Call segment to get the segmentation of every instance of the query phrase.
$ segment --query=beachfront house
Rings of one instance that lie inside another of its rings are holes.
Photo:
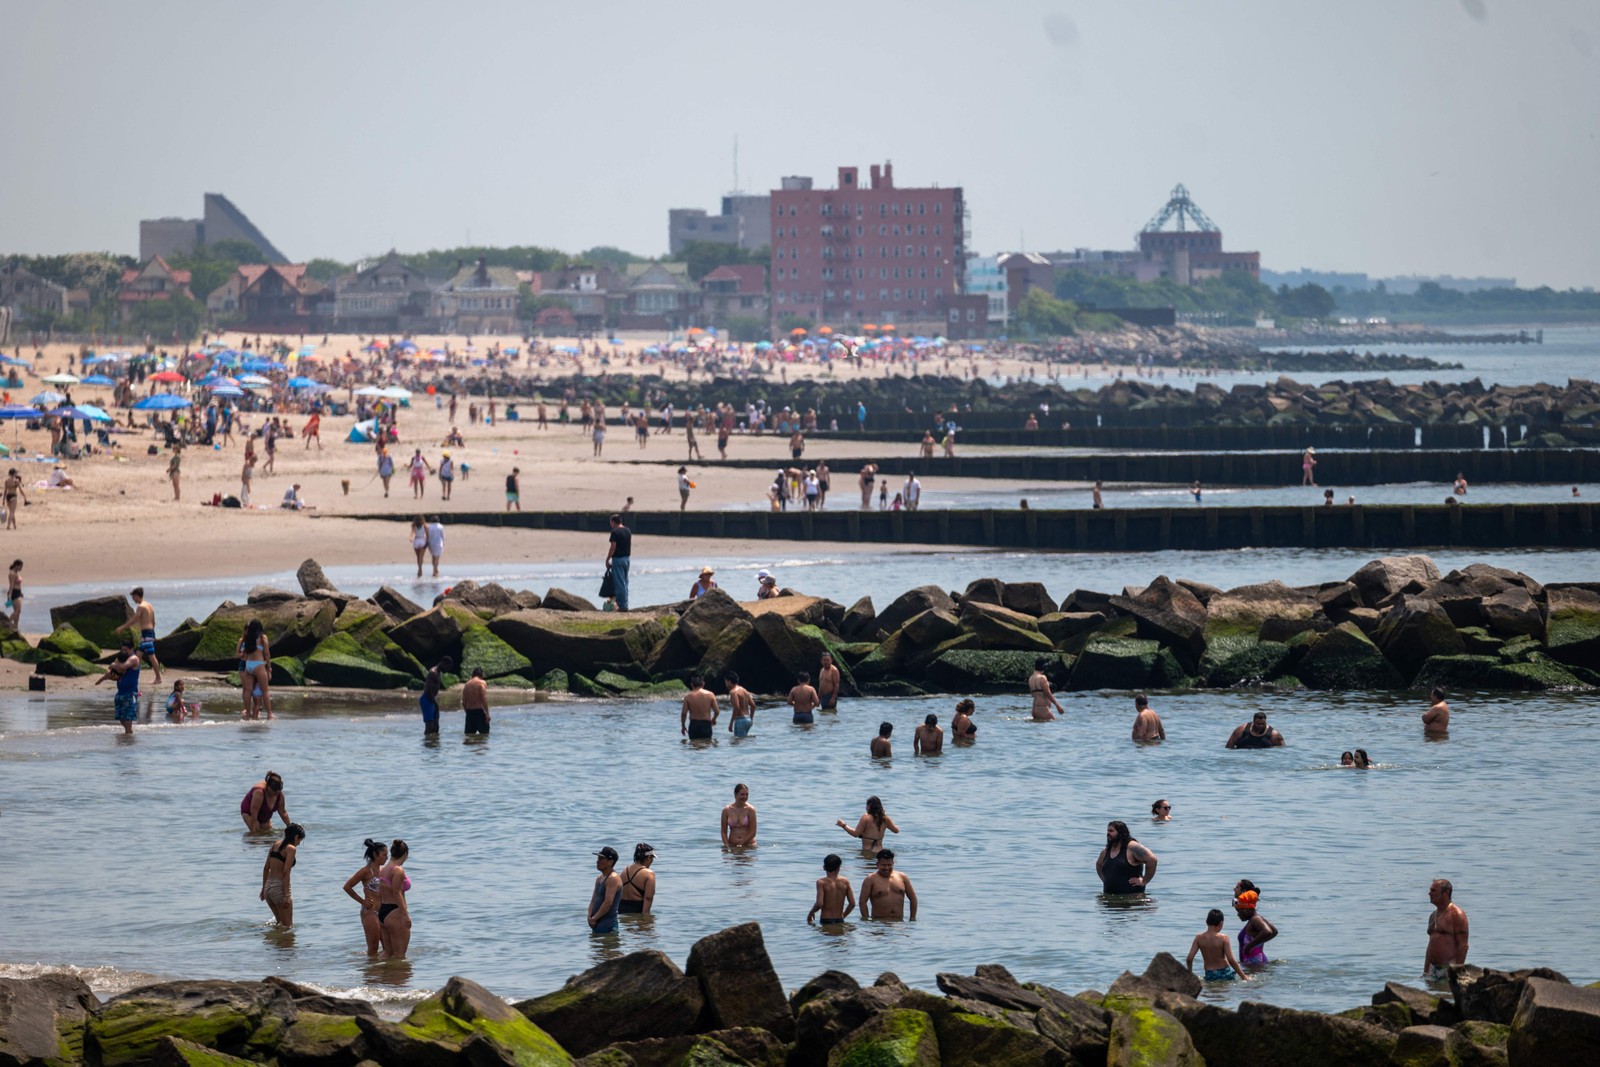
[[[441,332],[468,335],[479,333],[513,334],[519,331],[520,283],[514,268],[487,265],[482,257],[475,264],[470,265],[458,264],[457,272],[434,292],[432,305],[436,328]]]
[[[768,322],[769,304],[766,278],[767,268],[761,264],[721,265],[704,276],[700,281],[702,313],[707,324],[721,329],[726,327],[732,318],[756,319],[765,326]]]
[[[555,270],[528,272],[528,283],[534,296],[543,298],[547,307],[558,304],[569,313],[574,332],[589,334],[614,325],[626,299],[626,291],[624,278],[609,267],[584,264],[578,264]],[[548,316],[541,320],[535,317],[542,330],[559,328],[567,324],[558,316]]]
[[[654,262],[628,265],[624,271],[625,299],[617,324],[621,329],[657,329],[674,330],[696,325],[700,316],[701,291],[689,277],[687,263]]]
[[[121,278],[117,296],[121,319],[124,324],[130,323],[135,306],[145,303],[169,300],[176,296],[193,299],[189,289],[191,274],[188,270],[173,270],[160,255],[145,261],[141,266],[125,270]]]
[[[334,280],[335,330],[362,334],[391,332],[422,331],[432,328],[432,300],[435,287],[420,270],[404,261],[392,250],[379,261]]]
[[[25,322],[35,317],[51,317],[64,318],[71,312],[69,290],[64,286],[41,277],[12,261],[0,265],[0,307],[11,308],[17,322]]]

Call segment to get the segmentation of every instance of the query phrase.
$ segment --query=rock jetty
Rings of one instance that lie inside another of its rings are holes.
[[[755,693],[786,693],[800,670],[814,673],[825,652],[841,667],[845,695],[894,696],[1020,692],[1039,658],[1057,688],[1069,690],[1268,687],[1329,690],[1418,689],[1544,690],[1600,686],[1600,583],[1541,584],[1526,574],[1478,563],[1442,575],[1430,557],[1418,555],[1375,559],[1342,581],[1297,588],[1272,581],[1225,590],[1183,579],[1157,578],[1144,588],[1105,592],[1077,589],[1059,601],[1040,583],[978,579],[959,592],[927,586],[905,592],[879,611],[868,596],[849,606],[787,590],[774,599],[738,603],[718,588],[696,601],[611,613],[568,591],[513,592],[493,583],[459,582],[427,608],[386,586],[367,599],[331,590],[313,560],[301,569],[302,591],[257,588],[244,604],[224,603],[202,622],[190,619],[155,643],[163,665],[226,675],[237,668],[236,648],[248,620],[261,618],[273,652],[273,685],[386,689],[420,688],[427,668],[450,655],[463,678],[479,666],[494,686],[599,697],[680,694],[688,677],[701,673],[715,690],[730,669]],[[33,663],[38,674],[87,675],[101,671],[116,597],[53,608],[54,631],[34,646],[11,630],[0,630],[0,655]]]
[[[367,1002],[328,996],[288,981],[175,981],[138,988],[103,1003],[79,977],[62,974],[0,981],[0,1064],[4,1067],[439,1067],[1192,1067],[1382,1067],[1528,1067],[1595,1062],[1600,1055],[1600,993],[1544,968],[1504,972],[1463,965],[1450,968],[1448,996],[1390,982],[1367,1003],[1333,1015],[1246,1001],[1235,1011],[1197,1000],[1203,983],[1169,954],[1159,953],[1141,975],[1125,972],[1105,991],[1068,992],[1018,980],[1001,964],[981,965],[972,976],[939,973],[937,994],[909,987],[889,972],[865,987],[848,974],[828,970],[787,995],[766,952],[759,925],[751,922],[709,935],[694,945],[684,970],[659,951],[638,952],[603,962],[545,995],[511,1005],[470,979],[454,977],[397,1023],[380,1018]]]

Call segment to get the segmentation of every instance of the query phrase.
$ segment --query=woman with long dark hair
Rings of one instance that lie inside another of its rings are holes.
[[[864,813],[860,817],[856,826],[852,828],[842,819],[836,821],[836,825],[852,836],[860,839],[862,851],[874,854],[882,848],[886,830],[899,833],[899,828],[886,813],[883,804],[877,795],[867,797]]]
[[[305,838],[305,831],[299,823],[290,823],[285,829],[283,837],[269,852],[263,868],[260,898],[268,903],[276,922],[284,926],[291,926],[293,921],[292,889],[290,872],[295,864],[298,844]]]
[[[247,624],[237,650],[241,663],[240,676],[244,705],[243,718],[260,720],[263,709],[268,719],[273,717],[270,701],[270,647],[261,622],[257,617]]]
[[[365,863],[344,883],[343,891],[361,906],[361,921],[366,940],[368,956],[376,956],[382,941],[382,928],[377,918],[381,889],[379,876],[389,857],[388,847],[380,841],[365,839]],[[358,895],[354,890],[357,885],[362,886],[362,894]]]
[[[408,845],[401,839],[395,839],[389,849],[389,862],[378,873],[379,899],[377,918],[380,925],[384,954],[391,958],[405,957],[411,937],[411,925],[406,894],[412,886],[403,865],[409,853]]]

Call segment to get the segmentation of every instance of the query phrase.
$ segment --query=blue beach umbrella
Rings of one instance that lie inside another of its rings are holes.
[[[36,408],[17,404],[0,405],[0,419],[8,419],[13,420],[38,418],[41,414]]]
[[[61,408],[48,412],[49,415],[70,419],[76,419],[103,422],[113,421],[113,417],[103,410],[92,405],[77,405],[72,407]]]
[[[45,391],[30,398],[29,404],[36,406],[52,406],[62,403],[66,398],[64,394],[53,391]]]
[[[107,375],[94,374],[86,377],[82,379],[80,384],[96,386],[109,386],[115,384],[115,380]]]
[[[10,366],[15,366],[28,367],[32,365],[28,361],[10,356],[0,356],[0,363]]]
[[[185,398],[168,393],[162,393],[151,396],[139,401],[132,406],[134,410],[153,410],[162,411],[175,410],[192,406],[192,402]]]
[[[296,376],[288,380],[287,385],[293,389],[313,388],[322,384],[313,379],[305,376]]]
[[[210,392],[213,397],[235,398],[245,396],[244,390],[234,385],[222,383],[210,388]]]

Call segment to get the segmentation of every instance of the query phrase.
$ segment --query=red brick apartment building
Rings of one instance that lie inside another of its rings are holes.
[[[869,185],[860,184],[857,167],[839,167],[836,189],[813,189],[810,177],[783,178],[781,188],[771,193],[772,229],[771,287],[774,322],[790,314],[851,331],[865,324],[893,324],[902,332],[942,332],[952,300],[964,291],[966,255],[962,188],[895,188],[891,163],[870,167]]]

